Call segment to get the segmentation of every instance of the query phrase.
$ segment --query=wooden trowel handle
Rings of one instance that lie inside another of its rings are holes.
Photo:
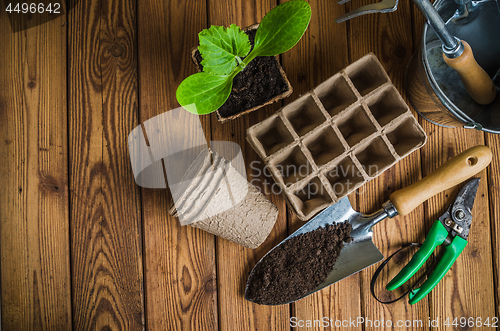
[[[489,147],[485,146],[475,146],[465,151],[449,160],[428,176],[417,182],[407,187],[397,191],[391,194],[390,199],[394,206],[397,210],[399,215],[407,215],[426,200],[439,193],[455,186],[475,175],[487,167],[490,163],[492,159],[492,153]]]
[[[471,48],[469,44],[462,40],[464,46],[464,50],[462,54],[455,58],[449,58],[443,53],[444,61],[459,74],[463,84],[470,96],[479,104],[486,105],[494,101],[496,94],[496,88],[492,80],[482,67],[481,68],[475,59]]]

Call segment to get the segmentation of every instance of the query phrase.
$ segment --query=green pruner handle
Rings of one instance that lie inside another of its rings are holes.
[[[462,252],[467,244],[466,240],[456,235],[451,244],[445,247],[444,253],[437,265],[435,269],[421,287],[413,291],[413,293],[410,292],[410,298],[409,303],[412,305],[416,303],[426,296],[440,281],[451,267]]]
[[[404,284],[420,269],[434,251],[436,247],[442,244],[448,235],[448,232],[439,220],[434,223],[421,247],[414,255],[409,263],[387,284],[386,289],[392,291]]]

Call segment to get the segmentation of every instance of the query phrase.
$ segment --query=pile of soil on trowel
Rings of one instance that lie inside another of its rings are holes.
[[[352,239],[350,235],[352,227],[348,222],[321,227],[316,230],[293,237],[277,247],[267,255],[257,264],[249,276],[245,296],[249,300],[259,304],[274,305],[287,303],[299,299],[325,281],[332,269],[345,243],[349,243]]]

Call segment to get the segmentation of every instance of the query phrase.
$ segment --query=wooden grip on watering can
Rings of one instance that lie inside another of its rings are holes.
[[[407,215],[426,200],[439,193],[455,186],[463,182],[486,168],[490,163],[492,159],[492,153],[489,147],[485,146],[475,146],[454,157],[442,165],[431,174],[419,181],[407,187],[397,191],[391,194],[390,200],[397,210],[399,215]]]
[[[445,62],[458,73],[469,95],[479,104],[486,105],[494,101],[496,94],[496,88],[492,80],[483,68],[479,66],[475,59],[471,48],[469,44],[462,40],[464,46],[464,50],[462,54],[455,58],[448,58],[443,52],[443,57]]]

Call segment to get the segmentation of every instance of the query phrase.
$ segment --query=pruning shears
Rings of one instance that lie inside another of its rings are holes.
[[[420,248],[414,255],[409,263],[387,284],[386,289],[392,291],[406,283],[424,264],[434,251],[439,244],[445,246],[443,255],[432,272],[424,283],[419,288],[413,289],[409,292],[409,304],[415,304],[423,298],[437,285],[454,263],[466,246],[472,220],[472,215],[471,213],[479,184],[480,179],[476,178],[469,181],[460,191],[457,197],[447,210],[432,226],[424,242]]]

